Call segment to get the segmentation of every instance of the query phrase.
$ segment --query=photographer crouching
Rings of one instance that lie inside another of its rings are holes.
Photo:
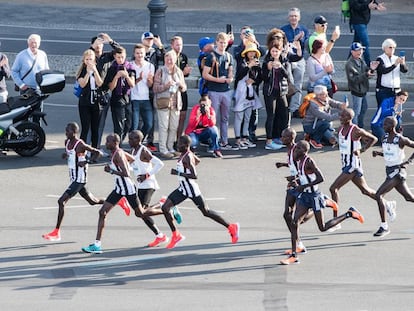
[[[220,150],[218,134],[218,130],[216,126],[216,115],[210,100],[207,95],[203,95],[200,99],[198,103],[192,109],[189,119],[185,134],[190,136],[192,141],[191,149],[193,149],[197,147],[200,142],[208,144],[208,152],[213,154],[214,157],[221,158],[223,157]]]

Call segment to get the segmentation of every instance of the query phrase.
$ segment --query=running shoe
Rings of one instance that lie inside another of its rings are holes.
[[[303,253],[303,254],[307,253],[307,251],[306,247],[303,246],[303,248],[298,246],[297,248],[296,246],[296,253]],[[285,250],[284,253],[286,255],[291,255],[292,253],[292,249],[287,249],[289,250]]]
[[[160,245],[161,244],[168,243],[169,239],[165,234],[162,234],[160,237],[156,236],[155,240],[149,243],[148,246],[149,247],[156,247]]]
[[[213,152],[213,156],[216,158],[223,158],[223,155],[220,150],[214,150]]]
[[[285,259],[280,261],[280,264],[285,265],[295,264],[299,264],[300,262],[298,258],[299,257],[293,256],[295,255],[290,255],[289,257]]]
[[[246,141],[242,141],[241,144],[243,144],[243,145],[248,147],[249,148],[255,148],[257,145],[251,141],[249,140],[244,140]]]
[[[172,214],[177,223],[177,224],[181,224],[183,219],[182,214],[180,212],[178,207],[176,206],[175,205],[172,209]]]
[[[323,147],[323,145],[312,139],[311,140],[310,138],[309,143],[313,148],[318,149],[322,149]]]
[[[364,223],[364,218],[360,212],[355,208],[354,207],[350,207],[348,211],[349,212],[351,217],[358,220],[360,223]]]
[[[285,147],[285,145],[276,144],[276,143],[272,141],[271,143],[266,143],[265,145],[265,149],[268,150],[279,150]]]
[[[126,198],[124,197],[123,197],[118,201],[117,205],[119,205],[124,211],[127,216],[130,216],[131,208]]]
[[[155,151],[156,153],[157,149],[157,148],[153,143],[149,142],[147,143],[147,147],[149,150],[154,152]]]
[[[228,143],[224,144],[221,144],[220,147],[221,150],[240,150],[236,147],[238,146],[233,146]]]
[[[387,213],[388,213],[390,222],[394,222],[396,218],[397,215],[396,210],[396,201],[386,201],[386,204],[385,202]]]
[[[249,147],[242,142],[238,143],[234,143],[236,144],[234,145],[237,149],[238,150],[247,150]]]
[[[82,251],[86,253],[101,254],[103,252],[101,246],[98,246],[94,244],[90,244],[89,246],[85,247],[82,248]]]
[[[233,223],[228,226],[228,231],[231,236],[231,239],[233,244],[237,243],[238,239],[239,239],[239,235],[240,227],[239,223]]]
[[[185,236],[183,236],[180,232],[176,231],[174,231],[172,236],[171,239],[170,243],[166,246],[167,249],[171,249],[176,247],[180,242],[185,240]]]
[[[59,229],[54,229],[52,232],[45,234],[42,235],[43,238],[50,241],[60,241],[61,239],[60,233]]]
[[[329,232],[334,232],[342,228],[341,225],[342,224],[338,224],[332,227],[327,230]]]
[[[374,234],[375,237],[383,237],[387,235],[391,232],[389,228],[388,229],[384,229],[381,225],[378,230]]]

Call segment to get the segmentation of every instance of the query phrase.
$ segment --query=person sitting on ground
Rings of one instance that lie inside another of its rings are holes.
[[[337,143],[331,121],[338,120],[340,115],[337,113],[332,113],[332,108],[335,108],[343,110],[347,107],[347,103],[342,103],[333,99],[328,96],[328,92],[326,86],[318,85],[314,87],[315,98],[311,99],[302,122],[304,131],[310,139],[309,142],[314,148],[319,149],[323,147],[322,143],[326,143],[330,145],[336,145]]]

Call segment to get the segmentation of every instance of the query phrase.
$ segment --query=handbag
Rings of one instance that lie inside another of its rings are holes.
[[[73,94],[77,97],[79,98],[81,94],[83,89],[80,85],[78,81],[75,81],[74,85]]]
[[[36,56],[33,62],[31,67],[25,74],[21,79],[22,80],[24,80],[32,70],[33,69],[37,59],[37,56]],[[20,89],[20,87],[16,84],[14,84],[14,89],[17,93]]]
[[[334,94],[338,91],[338,87],[336,83],[334,82],[332,78],[331,79],[332,93]]]
[[[156,103],[157,109],[166,109],[170,107],[171,99],[171,97],[159,97],[161,98],[156,98]]]

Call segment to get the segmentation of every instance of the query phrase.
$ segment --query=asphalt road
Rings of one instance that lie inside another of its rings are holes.
[[[271,152],[264,150],[264,110],[260,114],[259,140],[258,147],[247,151],[227,151],[223,160],[215,159],[202,152],[202,161],[198,168],[200,186],[211,208],[217,210],[226,218],[241,223],[240,242],[233,246],[225,228],[205,218],[188,200],[180,206],[185,219],[179,230],[188,238],[172,251],[161,248],[151,249],[144,247],[154,237],[141,221],[132,216],[126,217],[120,208],[115,208],[109,215],[103,238],[104,254],[95,256],[82,253],[80,248],[94,241],[99,207],[90,207],[78,196],[69,202],[62,228],[62,241],[51,244],[41,239],[41,235],[54,227],[57,213],[57,199],[68,185],[67,166],[60,156],[63,151],[64,129],[66,122],[79,119],[71,85],[67,85],[63,92],[50,96],[45,105],[48,121],[46,150],[32,158],[22,158],[12,153],[0,158],[1,201],[0,294],[3,310],[84,310],[94,308],[105,310],[309,310],[408,310],[413,301],[414,271],[411,263],[414,253],[412,246],[414,209],[393,190],[387,197],[397,200],[399,217],[391,226],[392,233],[383,239],[376,239],[371,235],[378,229],[379,219],[376,203],[359,193],[353,185],[347,185],[340,193],[340,211],[344,213],[349,206],[354,206],[361,210],[367,221],[362,225],[353,219],[342,222],[342,229],[334,233],[320,233],[313,220],[303,226],[302,234],[309,253],[300,256],[301,264],[287,267],[279,265],[284,250],[290,247],[289,236],[282,217],[287,169],[275,169],[274,162],[285,160],[285,151]],[[325,192],[340,170],[339,151],[326,147],[321,151],[310,151],[327,178],[320,188]],[[112,176],[103,172],[104,161],[90,167],[88,188],[96,195],[104,197],[112,190]],[[384,178],[383,159],[373,158],[368,151],[363,157],[367,182],[376,189]],[[154,194],[154,201],[176,188],[176,179],[168,173],[175,164],[175,160],[169,160],[157,177],[162,188]],[[169,233],[165,220],[158,216],[155,221],[164,232]],[[404,117],[408,125],[413,104],[407,105]],[[370,108],[367,119],[372,115],[375,100],[371,93],[369,98]],[[295,118],[292,123],[301,136],[300,122]],[[197,98],[195,91],[190,89],[190,102],[194,103]],[[410,166],[408,184],[414,185],[413,172]],[[329,218],[332,212],[327,211],[324,217]],[[112,131],[108,121],[106,132]]]

